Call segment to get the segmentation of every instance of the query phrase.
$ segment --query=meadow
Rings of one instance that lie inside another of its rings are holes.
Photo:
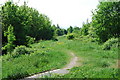
[[[63,75],[65,76],[61,75],[63,76],[56,74],[54,74],[51,76],[47,78],[102,78],[100,79],[106,78],[104,79],[109,78],[107,79],[111,78],[115,79],[116,77],[116,80],[119,76],[119,74],[118,61],[117,63],[118,59],[118,48],[113,48],[110,50],[104,50],[102,49],[102,45],[100,45],[100,44],[96,42],[92,42],[87,39],[89,38],[79,38],[72,40],[68,40],[62,37],[60,39],[67,44],[64,45],[64,48],[69,49],[67,50],[74,52],[79,58],[79,62],[78,60],[79,65],[78,66],[71,69],[70,68],[70,73]]]
[[[76,53],[77,57],[78,55],[80,59],[81,66],[75,67],[71,69],[70,73],[63,76],[61,77],[68,78],[118,78],[119,73],[118,72],[118,62],[117,64],[118,56],[118,48],[114,48],[110,50],[104,50],[103,51],[102,46],[95,42],[91,42],[80,39],[78,40],[74,40],[71,42],[69,43],[73,43],[66,48],[68,48]]]
[[[2,69],[3,73],[2,78],[21,78],[32,75],[36,73],[52,70],[61,68],[65,66],[69,61],[71,56],[70,57],[68,53],[71,51],[73,52],[79,57],[79,61],[80,65],[71,69],[69,73],[63,76],[58,75],[56,76],[52,76],[53,79],[53,77],[56,78],[78,78],[117,78],[118,76],[118,67],[117,63],[118,57],[118,48],[114,48],[110,50],[103,50],[100,45],[96,42],[91,42],[86,40],[88,39],[84,38],[79,38],[71,40],[68,40],[65,35],[60,37],[58,37],[58,41],[51,41],[53,40],[47,41],[40,41],[31,45],[28,47],[27,48],[33,51],[29,54],[21,55],[17,57],[13,57],[8,54],[3,56],[2,57],[3,67]]]
[[[36,9],[28,6],[26,1],[25,0],[23,5],[19,5],[13,1],[9,0],[4,4],[0,6],[1,10],[0,9],[1,13],[2,20],[1,24],[2,24],[2,37],[2,56],[1,54],[0,59],[2,62],[2,74],[0,73],[1,78],[0,79],[21,79],[35,74],[53,70],[57,69],[61,69],[65,67],[71,61],[73,57],[70,53],[74,53],[74,57],[79,59],[78,60],[78,65],[75,67],[70,68],[70,72],[68,74],[62,75],[58,75],[47,76],[50,78],[93,78],[118,78],[119,76],[119,72],[118,61],[120,61],[120,57],[118,57],[120,48],[120,41],[119,39],[120,35],[119,18],[120,1],[116,2],[99,2],[99,3],[95,10],[91,11],[92,13],[91,21],[90,22],[88,18],[85,22],[79,22],[83,24],[81,25],[83,26],[71,26],[72,24],[69,25],[67,29],[63,28],[59,25],[61,24],[56,24],[52,23],[52,21],[47,15],[41,13]],[[74,22],[77,20],[71,20]],[[72,19],[71,17],[68,18]]]
[[[61,68],[66,64],[68,63],[70,57],[69,57],[67,53],[66,55],[66,50],[60,48],[63,46],[59,46],[64,43],[59,42],[55,42],[51,40],[52,41],[41,41],[32,45],[29,46],[31,47],[27,47],[29,51],[30,50],[31,50],[33,51],[29,54],[22,55],[18,56],[15,57],[8,54],[1,57],[2,59],[2,73],[3,71],[2,76],[3,80],[5,78],[9,79],[12,78],[16,79],[26,77],[24,76],[28,76],[36,73],[52,70],[56,69]]]

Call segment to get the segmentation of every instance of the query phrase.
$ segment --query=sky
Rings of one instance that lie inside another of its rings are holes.
[[[38,10],[39,12],[48,16],[52,22],[52,24],[53,24],[57,25],[58,23],[61,28],[65,28],[65,29],[69,27],[69,26],[73,26],[82,27],[83,22],[86,22],[88,18],[88,21],[91,21],[92,15],[91,11],[96,9],[99,2],[98,0],[26,0],[25,1],[27,1],[27,5],[30,7],[32,7]],[[19,1],[19,3],[17,4],[22,5],[24,3],[24,0],[18,0],[13,0],[13,2],[17,2]],[[6,1],[8,0],[0,0],[1,5],[2,4]]]

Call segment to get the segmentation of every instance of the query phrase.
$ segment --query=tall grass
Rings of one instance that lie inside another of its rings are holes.
[[[16,58],[11,58],[11,56],[10,55],[6,55],[2,57],[3,59],[3,78],[19,78],[30,75],[35,73],[54,69],[61,68],[66,64],[67,64],[70,57],[69,52],[70,51],[74,52],[80,59],[81,60],[77,63],[83,64],[81,66],[75,67],[70,70],[70,73],[63,76],[55,76],[53,77],[68,78],[117,78],[118,76],[118,72],[117,63],[116,63],[118,59],[118,49],[116,48],[109,50],[103,50],[101,45],[97,44],[99,43],[87,41],[87,39],[81,38],[76,39],[72,40],[67,40],[66,36],[61,36],[63,37],[58,37],[58,41],[41,41],[37,43],[30,45],[31,48],[28,49],[30,49],[34,51],[34,52],[30,54],[22,55],[20,57]]]
[[[29,45],[32,47],[28,49],[30,49],[34,51],[33,53],[29,54],[22,55],[16,58],[14,58],[10,55],[8,54],[1,57],[3,62],[2,63],[3,67],[2,65],[2,69],[3,75],[2,73],[2,78],[10,78],[8,79],[12,78],[16,79],[26,77],[24,76],[32,75],[32,74],[45,71],[59,68],[63,67],[67,63],[69,59],[68,54],[66,54],[66,51],[61,49],[61,48],[58,43],[59,43],[61,42],[45,41],[41,41],[38,43],[36,43],[32,45]]]
[[[64,42],[65,42],[64,48],[65,48],[74,52],[80,59],[79,63],[83,64],[82,65],[77,67],[72,68],[70,71],[70,73],[63,76],[55,76],[53,77],[68,78],[117,78],[119,74],[118,73],[118,67],[117,63],[118,57],[118,48],[116,48],[109,50],[103,50],[101,45],[97,44],[99,43],[87,41],[87,39],[80,39],[80,38],[76,40],[67,40],[67,42],[64,38],[63,41]]]

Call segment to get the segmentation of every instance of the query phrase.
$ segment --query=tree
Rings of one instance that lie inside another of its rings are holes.
[[[57,36],[62,36],[64,33],[62,29],[57,29],[56,28],[55,33]]]
[[[26,5],[18,6],[10,2],[6,2],[5,5],[2,6],[2,29],[3,33],[7,31],[9,25],[12,25],[14,28],[14,34],[16,37],[15,45],[26,45],[26,36],[29,36],[35,38],[37,40],[43,39],[46,40],[52,39],[52,38],[54,34],[53,28],[52,28],[50,19],[45,15],[44,14],[40,14],[36,9],[31,8]],[[3,34],[3,42],[2,40],[2,42],[4,46],[7,42],[7,37],[5,37]]]
[[[57,23],[57,28],[60,29],[59,25]]]
[[[66,29],[63,29],[63,34],[67,35],[66,34],[68,33]]]
[[[119,4],[120,6],[120,1],[118,2],[100,2],[100,3],[97,8],[93,14],[92,21],[92,25],[95,30],[95,32],[99,40],[99,42],[104,42],[110,38],[115,37],[119,37],[120,35],[120,29],[119,25],[120,21],[119,18],[120,20],[120,14],[119,10],[120,8]]]
[[[88,35],[88,31],[90,26],[90,23],[87,22],[86,25],[84,22],[83,25],[80,31],[82,36],[83,34],[84,36]]]
[[[68,33],[72,33],[73,31],[73,27],[71,26],[67,29]]]
[[[57,26],[53,25],[52,27],[54,30],[54,35],[57,36],[61,36],[68,33],[67,32],[65,29],[60,28],[60,27],[57,23]]]
[[[75,33],[79,34],[80,32],[80,28],[78,27],[74,27],[73,29],[73,33]]]
[[[2,30],[4,35],[4,32],[6,32],[8,28],[9,24],[10,25],[14,27],[14,34],[16,37],[15,45],[16,44],[17,45],[24,44],[25,40],[25,36],[26,36],[24,29],[25,31],[23,24],[24,26],[23,21],[26,21],[22,18],[26,18],[25,17],[24,13],[22,16],[22,12],[24,11],[21,11],[21,13],[18,13],[19,8],[18,10],[18,8],[20,7],[10,2],[6,2],[5,5],[2,6]],[[6,37],[3,35],[2,38],[3,36],[3,41],[2,39],[3,42],[3,46],[7,41],[7,37]]]
[[[16,40],[15,37],[14,33],[13,32],[13,26],[10,25],[8,28],[8,31],[6,32],[4,32],[4,36],[7,36],[8,43],[3,47],[3,50],[7,50],[8,53],[12,53],[10,52],[12,51],[14,46],[13,42]]]

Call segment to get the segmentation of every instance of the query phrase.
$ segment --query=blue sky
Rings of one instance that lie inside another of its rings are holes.
[[[96,9],[97,6],[99,2],[97,1],[99,0],[25,0],[26,1],[28,2],[27,5],[36,9],[41,13],[42,13],[48,16],[52,22],[52,23],[56,25],[57,24],[59,24],[61,28],[68,28],[70,26],[75,26],[82,27],[82,23],[85,22],[86,22],[87,18],[90,22],[91,20],[91,15],[92,15],[91,11],[95,9]],[[19,5],[22,5],[24,1],[24,0],[19,0]],[[8,0],[0,0],[0,3],[3,3]],[[18,0],[13,0],[14,2],[18,2]]]

